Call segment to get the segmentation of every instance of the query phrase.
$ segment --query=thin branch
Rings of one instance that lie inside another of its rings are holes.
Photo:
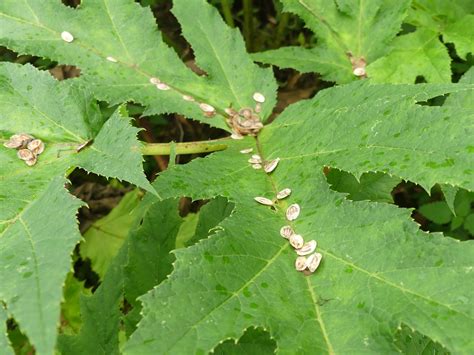
[[[226,139],[219,139],[215,140],[201,141],[192,142],[178,143],[174,143],[175,151],[176,155],[188,154],[192,154],[207,153],[211,152],[224,150],[227,148]],[[142,155],[169,155],[171,150],[171,143],[148,143],[143,146],[142,151]]]

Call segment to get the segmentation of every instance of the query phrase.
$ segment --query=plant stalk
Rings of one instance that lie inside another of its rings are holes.
[[[243,0],[243,14],[244,18],[243,29],[244,37],[247,47],[247,51],[251,51],[253,47],[252,42],[252,33],[253,21],[252,0]]]
[[[219,139],[215,140],[201,141],[192,142],[178,143],[174,143],[174,150],[176,155],[191,154],[207,153],[217,151],[225,150],[227,147],[227,145],[223,139]],[[143,146],[141,151],[143,155],[170,155],[172,147],[172,143],[148,143]]]
[[[227,23],[227,25],[233,28],[235,27],[235,25],[232,13],[231,4],[229,0],[222,0],[221,2],[222,10],[225,22]]]

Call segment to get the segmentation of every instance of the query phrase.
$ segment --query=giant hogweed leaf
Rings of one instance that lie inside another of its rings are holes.
[[[410,2],[406,0],[401,1],[385,0],[282,0],[284,11],[294,13],[303,19],[308,27],[314,32],[317,38],[317,43],[314,48],[307,50],[289,47],[256,54],[252,57],[256,60],[284,67],[290,67],[306,72],[311,71],[321,73],[324,79],[341,83],[345,83],[358,79],[354,75],[348,52],[351,52],[354,58],[364,58],[369,64],[387,53],[388,45],[400,29],[402,21],[405,16]]]
[[[8,316],[7,318],[7,313],[5,309],[4,309],[2,305],[0,305],[0,348],[5,354],[6,355],[13,355],[14,353],[11,347],[10,346],[9,340],[7,334],[7,327],[6,323]]]
[[[26,132],[44,140],[46,147],[34,167],[28,167],[18,158],[15,150],[0,146],[0,191],[2,207],[0,211],[0,285],[0,299],[6,303],[10,314],[14,317],[39,353],[51,353],[55,343],[60,304],[62,284],[70,267],[70,254],[80,238],[75,215],[80,203],[66,193],[64,176],[74,167],[79,166],[96,173],[129,181],[147,189],[149,184],[142,172],[140,148],[136,137],[137,131],[118,110],[103,126],[99,110],[89,93],[68,82],[58,82],[45,72],[40,72],[32,67],[4,63],[0,65],[0,100],[2,107],[0,114],[0,129],[2,140],[15,133]],[[94,144],[77,153],[77,146],[94,137]]]
[[[333,353],[387,353],[396,351],[397,328],[403,324],[429,337],[453,352],[467,353],[473,345],[469,330],[474,326],[472,278],[473,243],[461,243],[438,234],[425,234],[410,218],[410,212],[391,205],[364,201],[352,202],[330,189],[322,172],[324,165],[338,166],[357,174],[362,170],[385,171],[426,185],[436,181],[467,185],[472,189],[472,171],[465,177],[461,170],[474,166],[473,158],[463,147],[468,144],[472,124],[467,113],[415,105],[415,101],[466,88],[462,86],[376,86],[365,83],[325,90],[313,99],[290,107],[273,123],[265,128],[259,138],[264,157],[282,159],[277,169],[269,176],[250,167],[240,149],[256,145],[252,138],[232,143],[228,150],[172,169],[158,178],[154,186],[165,196],[187,195],[198,199],[222,194],[236,205],[233,214],[221,223],[217,233],[189,248],[175,252],[177,258],[171,277],[143,297],[143,318],[124,348],[125,354],[172,353],[204,353],[214,348],[220,341],[230,338],[238,339],[247,327],[263,326],[277,342],[277,349],[284,353],[310,352]],[[307,278],[294,270],[295,253],[279,233],[280,226],[288,223],[284,217],[285,206],[296,201],[301,205],[302,213],[292,226],[307,239],[316,239],[324,260],[316,273]],[[293,193],[273,210],[254,202],[253,196],[275,196],[276,190],[292,187]],[[424,163],[443,160],[459,149],[453,164],[432,169]],[[397,162],[406,155],[421,162],[404,167]],[[444,117],[457,118],[457,127],[447,128]],[[441,137],[450,137],[457,144],[440,146]]]
[[[474,43],[472,39],[474,36],[474,6],[472,1],[468,0],[455,0],[447,2],[442,0],[414,0],[411,5],[410,10],[408,13],[407,22],[419,27],[423,27],[442,35],[444,42],[449,42],[454,43],[457,54],[465,60],[468,53],[474,53]]]
[[[83,76],[93,87],[97,96],[114,104],[130,100],[147,106],[149,113],[177,112],[225,129],[224,120],[217,118],[210,120],[205,118],[196,104],[181,99],[183,94],[192,95],[199,101],[204,101],[220,109],[220,113],[231,104],[238,108],[253,105],[252,92],[259,91],[268,97],[269,105],[265,107],[264,115],[269,114],[275,100],[275,84],[271,70],[259,68],[249,60],[240,34],[226,26],[216,10],[203,0],[176,0],[174,11],[197,55],[197,60],[207,72],[208,76],[198,76],[185,66],[173,50],[162,41],[151,11],[130,0],[84,0],[77,9],[68,8],[57,1],[23,1],[6,0],[0,3],[0,43],[19,52],[43,56],[60,62],[79,66]],[[151,77],[157,77],[171,86],[171,90],[161,91],[149,82]],[[69,31],[75,38],[71,44],[62,41],[60,35],[62,31]],[[106,60],[109,56],[117,59],[116,63]]]
[[[387,55],[375,61],[367,67],[368,76],[376,82],[383,83],[414,83],[418,76],[423,76],[426,81],[432,83],[451,82],[451,70],[450,66],[451,60],[449,56],[447,48],[439,41],[437,32],[421,28],[411,33],[395,38],[391,45],[391,52]]]

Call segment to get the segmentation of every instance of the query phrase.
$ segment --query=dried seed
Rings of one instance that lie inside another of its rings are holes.
[[[24,140],[22,136],[18,134],[11,136],[9,140],[3,144],[6,147],[15,149],[20,147],[24,144]]]
[[[299,256],[298,258],[297,256],[295,263],[295,267],[297,271],[303,271],[306,267],[307,262],[307,258],[303,256]]]
[[[254,164],[259,164],[262,162],[258,160],[253,158],[249,158],[248,161],[249,163]]]
[[[263,197],[257,197],[253,198],[259,203],[264,205],[271,206],[273,205],[273,201],[267,198]]]
[[[216,113],[216,111],[214,107],[208,104],[204,103],[200,103],[199,106],[200,108],[204,113],[207,117],[211,117],[215,115]]]
[[[106,60],[111,62],[116,63],[118,62],[116,58],[115,60],[115,58],[111,56],[107,56],[106,59]]]
[[[246,149],[240,150],[240,153],[245,154],[251,153],[253,150],[253,148],[248,148]]]
[[[264,169],[266,173],[270,173],[274,171],[278,165],[280,158],[276,158],[276,159],[270,161],[266,163],[265,162]]]
[[[297,204],[291,204],[287,209],[286,214],[286,218],[290,221],[296,220],[298,217],[300,213],[300,206]]]
[[[32,159],[26,160],[25,159],[25,163],[29,166],[32,166],[36,164],[37,160],[36,156],[35,155]]]
[[[321,261],[322,257],[323,256],[319,253],[314,253],[308,257],[306,262],[306,266],[311,273],[313,273],[318,267]]]
[[[161,83],[161,82],[158,78],[154,77],[151,77],[149,80],[150,83],[154,85],[157,85]]]
[[[260,113],[262,109],[262,107],[260,103],[257,103],[255,107],[255,111],[256,113]]]
[[[277,199],[283,199],[287,197],[291,194],[291,189],[287,188],[286,188],[282,190],[277,193]]]
[[[24,161],[33,159],[35,157],[33,153],[30,150],[26,149],[19,149],[17,153],[18,158],[19,158]]]
[[[258,160],[261,161],[261,156],[257,154],[253,154],[252,157],[253,158]]]
[[[354,75],[359,77],[367,75],[366,74],[366,72],[365,68],[361,67],[358,67],[354,69],[353,72]]]
[[[253,95],[254,102],[255,101],[259,103],[264,103],[265,101],[265,99],[264,95],[258,92],[255,92]]]
[[[257,170],[262,168],[262,165],[260,164],[252,164],[252,168]]]
[[[156,85],[156,86],[159,90],[166,91],[170,89],[170,88],[167,84],[163,83],[159,83],[157,84]]]
[[[315,250],[317,246],[317,242],[315,240],[311,240],[303,245],[301,248],[296,250],[297,254],[301,256],[307,255],[310,254]]]
[[[224,110],[226,114],[228,114],[229,116],[233,116],[238,113],[233,109],[231,108],[225,108],[225,110]]]
[[[239,110],[239,115],[245,118],[246,119],[251,119],[251,118],[253,114],[253,110],[250,108],[244,108]]]
[[[193,97],[189,95],[184,95],[182,96],[183,100],[190,102],[194,102],[195,101],[194,97]]]
[[[300,249],[304,244],[304,240],[302,236],[298,234],[293,234],[289,237],[289,241],[292,246],[296,249]]]
[[[244,138],[243,136],[236,132],[233,132],[230,137],[235,140],[240,140]]]
[[[280,234],[283,238],[288,239],[294,234],[294,232],[291,226],[287,225],[285,226],[283,226],[280,230]]]
[[[73,41],[74,39],[73,35],[70,33],[66,31],[63,31],[61,34],[61,38],[65,41],[69,43]]]
[[[44,143],[40,140],[39,139],[35,139],[31,141],[27,144],[28,151],[29,149],[34,155],[38,155],[42,153],[43,152],[45,147]]]

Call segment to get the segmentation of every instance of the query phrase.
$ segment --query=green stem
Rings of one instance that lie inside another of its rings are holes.
[[[223,150],[227,149],[226,139],[216,139],[218,140],[198,141],[194,142],[178,143],[174,143],[175,154],[179,155],[188,154],[192,154],[205,153]],[[149,143],[144,145],[141,151],[143,155],[170,155],[172,143]]]
[[[243,29],[245,41],[246,42],[248,51],[251,51],[253,46],[252,45],[252,25],[253,20],[252,5],[252,0],[243,0],[243,10],[244,20]]]
[[[281,13],[281,14],[278,25],[277,30],[275,43],[277,48],[280,47],[281,42],[283,38],[284,33],[287,28],[289,20],[289,14],[285,12],[286,13]]]
[[[229,0],[222,0],[221,3],[223,13],[224,17],[225,20],[228,25],[233,28],[235,27],[235,25],[232,13],[231,4]]]

